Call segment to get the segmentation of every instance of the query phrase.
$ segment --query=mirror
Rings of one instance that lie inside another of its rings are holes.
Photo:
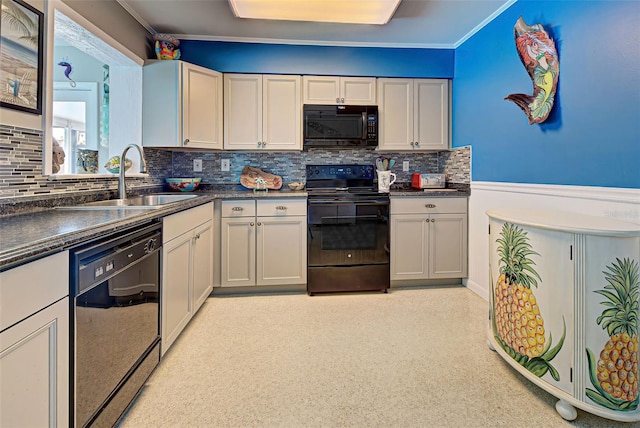
[[[119,156],[124,148],[131,143],[141,144],[142,94],[142,60],[65,4],[58,0],[48,1],[48,26],[47,73],[47,99],[45,118],[44,174],[62,178],[69,176],[73,178],[80,174],[84,177],[110,176],[114,171],[107,168],[108,160],[115,156]],[[132,159],[132,166],[128,173],[138,172],[139,159]],[[64,162],[59,165],[60,157],[53,154],[55,150],[62,150]],[[54,138],[61,148],[55,146]]]

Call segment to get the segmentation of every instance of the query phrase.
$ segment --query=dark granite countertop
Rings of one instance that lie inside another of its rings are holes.
[[[301,197],[306,198],[306,191],[293,191],[287,190],[254,192],[239,185],[229,185],[227,186],[213,186],[194,192],[200,197],[166,205],[161,208],[148,210],[130,209],[80,210],[63,210],[52,208],[42,209],[40,204],[31,197],[28,202],[35,207],[31,212],[22,210],[15,214],[0,216],[1,227],[0,232],[0,270],[5,270],[14,266],[66,249],[97,237],[129,228],[217,199]],[[56,202],[56,206],[81,204],[93,198],[77,197]]]
[[[240,185],[206,185],[196,192],[200,197],[170,204],[158,209],[146,210],[118,209],[92,210],[62,210],[44,206],[31,197],[28,202],[34,206],[34,211],[21,209],[14,214],[0,216],[0,270],[5,270],[14,266],[66,249],[97,237],[129,228],[190,208],[218,199],[277,198],[307,198],[307,191],[292,191],[288,189],[253,192]],[[469,197],[469,185],[464,185],[453,191],[424,191],[403,186],[392,189],[389,196],[423,196],[446,197]],[[65,205],[73,205],[89,201],[85,195],[65,198],[61,196],[54,206]],[[11,204],[20,203],[12,200]]]

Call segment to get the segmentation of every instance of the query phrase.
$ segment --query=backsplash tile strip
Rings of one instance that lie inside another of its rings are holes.
[[[0,124],[0,201],[7,198],[24,197],[38,195],[60,195],[61,197],[70,192],[110,190],[117,189],[118,181],[116,176],[103,178],[84,178],[57,180],[42,175],[43,164],[42,155],[43,131],[18,127],[4,124]],[[128,184],[133,188],[164,184],[164,178],[171,174],[171,153],[164,151],[150,148],[145,150],[145,156],[148,162],[150,176],[146,178],[128,177]]]
[[[329,150],[316,149],[300,152],[212,152],[174,151],[172,163],[174,177],[201,177],[203,183],[214,184],[234,184],[239,182],[241,171],[247,165],[258,167],[268,172],[282,176],[285,183],[305,180],[305,164],[375,164],[376,157],[383,156],[395,159],[397,163],[392,171],[397,175],[397,181],[408,182],[413,172],[430,173],[445,173],[449,182],[469,184],[469,148],[465,147],[448,152],[396,153],[382,153],[365,149],[351,149]],[[193,172],[193,159],[203,159],[203,172]],[[221,171],[221,159],[230,159],[230,171],[226,172]],[[405,159],[410,162],[410,171],[402,172],[402,163]]]
[[[470,147],[460,147],[447,152],[414,152],[382,153],[365,149],[344,149],[336,150],[314,149],[308,151],[296,152],[174,151],[165,149],[144,148],[150,177],[142,178],[134,177],[126,179],[131,188],[150,188],[164,185],[164,179],[168,177],[202,177],[204,184],[238,184],[243,166],[250,165],[281,176],[285,183],[305,180],[305,165],[310,164],[375,164],[376,157],[383,156],[395,159],[397,163],[393,170],[397,175],[397,182],[410,182],[412,172],[431,173],[445,173],[448,182],[466,184],[470,183]],[[25,200],[38,206],[35,200],[67,197],[72,194],[94,193],[98,195],[112,195],[118,184],[117,177],[97,178],[84,178],[57,180],[42,175],[42,131],[8,125],[0,123],[0,214],[6,213],[2,208]],[[193,159],[203,159],[203,172],[193,172]],[[221,172],[221,159],[229,159],[231,163],[230,172]],[[411,169],[407,172],[402,172],[402,161],[409,161]]]

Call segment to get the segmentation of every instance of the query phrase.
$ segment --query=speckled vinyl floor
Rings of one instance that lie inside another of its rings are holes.
[[[487,303],[465,287],[396,290],[388,294],[376,293],[323,295],[311,297],[301,294],[218,297],[209,298],[162,361],[121,423],[121,427],[329,427],[636,427],[640,424],[616,423],[578,410],[578,418],[572,422],[564,421],[555,411],[555,399],[522,377],[486,346]]]

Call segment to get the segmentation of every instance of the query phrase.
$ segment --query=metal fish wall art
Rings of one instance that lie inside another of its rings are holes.
[[[525,112],[529,119],[529,124],[545,122],[553,108],[559,75],[559,60],[554,41],[549,36],[540,23],[530,26],[520,16],[514,27],[515,44],[520,58],[533,83],[533,95],[521,94],[511,94],[505,97],[505,100],[512,101]]]

